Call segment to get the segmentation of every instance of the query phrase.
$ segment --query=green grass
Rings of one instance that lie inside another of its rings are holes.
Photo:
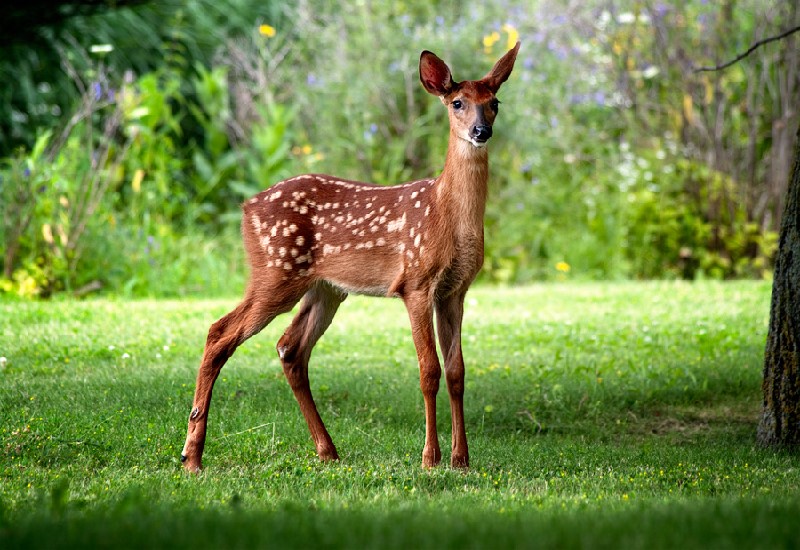
[[[414,547],[778,547],[796,544],[795,520],[800,509],[800,458],[759,448],[755,443],[764,342],[768,318],[769,284],[756,282],[708,283],[551,284],[517,288],[477,288],[469,293],[464,332],[467,384],[465,410],[471,457],[471,470],[420,469],[425,420],[407,318],[400,301],[349,297],[312,356],[312,389],[342,458],[337,464],[320,464],[273,347],[289,319],[286,315],[245,344],[227,364],[215,388],[202,476],[183,474],[179,462],[198,364],[208,325],[232,307],[236,301],[97,301],[0,304],[0,355],[8,359],[0,371],[0,547],[144,546],[409,548]],[[444,389],[439,398],[439,429],[445,463],[449,460],[449,407]]]

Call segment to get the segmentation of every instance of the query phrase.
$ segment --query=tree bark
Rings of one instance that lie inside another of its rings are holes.
[[[763,411],[757,434],[758,440],[764,446],[800,448],[800,349],[800,261],[800,172],[800,128],[794,149],[794,165],[789,179],[784,212],[781,223],[778,251],[775,264],[771,303],[769,327],[766,345],[763,375]]]

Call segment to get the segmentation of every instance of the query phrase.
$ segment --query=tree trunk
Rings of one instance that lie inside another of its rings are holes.
[[[784,212],[782,219],[772,292],[769,328],[766,345],[763,376],[763,411],[758,431],[758,440],[762,445],[782,447],[800,447],[800,336],[800,228],[800,147],[800,128],[794,149],[794,165],[789,179]]]

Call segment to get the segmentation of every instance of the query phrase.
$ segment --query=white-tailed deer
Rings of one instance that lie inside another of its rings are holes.
[[[330,323],[340,303],[351,293],[401,297],[407,309],[420,369],[420,386],[424,398],[426,435],[421,464],[431,468],[442,460],[436,425],[436,400],[441,374],[434,336],[433,315],[436,311],[438,337],[443,357],[452,413],[452,467],[467,467],[469,460],[463,412],[464,370],[461,343],[461,328],[465,293],[483,264],[483,219],[487,194],[488,158],[486,147],[498,109],[496,93],[511,74],[520,44],[515,44],[480,81],[454,82],[447,64],[427,50],[421,53],[419,71],[422,85],[448,107],[450,132],[444,171],[437,177],[389,187],[343,180],[325,175],[302,175],[278,183],[244,203],[242,232],[251,272],[243,302],[211,326],[198,376],[187,436],[181,458],[187,471],[200,471],[212,389],[223,365],[236,348],[302,299],[299,311],[276,345],[285,375],[306,420],[320,460],[338,459],[337,451],[318,413],[309,385],[308,362],[313,348]]]

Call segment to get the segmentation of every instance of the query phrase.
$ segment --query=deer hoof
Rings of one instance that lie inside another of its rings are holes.
[[[327,449],[322,449],[318,450],[318,458],[323,462],[336,461],[340,460],[338,454],[335,448],[333,447]]]
[[[187,455],[181,454],[181,462],[185,471],[189,473],[195,474],[199,474],[201,472],[202,468],[200,461],[196,460],[191,460]]]
[[[423,450],[422,461],[422,467],[428,469],[436,467],[440,463],[441,459],[441,453],[439,449],[430,450],[426,448]]]

